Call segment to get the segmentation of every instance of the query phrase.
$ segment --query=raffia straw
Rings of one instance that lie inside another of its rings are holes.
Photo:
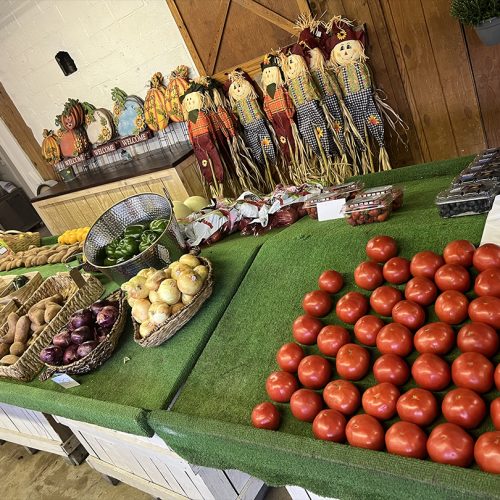
[[[374,93],[375,101],[378,109],[382,116],[389,125],[391,129],[395,132],[398,141],[401,141],[407,148],[408,144],[408,138],[407,134],[409,130],[409,127],[397,112],[388,104],[385,101],[379,94],[381,91],[380,89],[376,89]],[[398,131],[397,128],[399,127],[402,129],[406,138],[405,140]]]
[[[380,170],[380,166],[383,171],[391,170],[391,167],[388,153],[385,147],[381,147],[379,153],[379,168]]]
[[[368,172],[365,173],[371,173],[375,172],[375,169],[373,161],[373,154],[371,150],[371,144],[369,138],[368,131],[366,125],[364,127],[365,137],[367,137],[366,145],[367,147],[368,157],[369,161]]]

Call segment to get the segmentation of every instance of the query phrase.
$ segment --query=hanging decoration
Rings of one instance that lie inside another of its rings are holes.
[[[166,128],[169,121],[166,104],[166,88],[163,84],[163,74],[157,71],[151,78],[150,83],[150,87],[146,95],[144,103],[144,110],[146,123],[149,129],[155,132]]]
[[[165,90],[166,110],[171,121],[176,122],[184,121],[184,116],[182,106],[181,97],[186,91],[189,85],[188,77],[189,73],[188,67],[184,65],[180,65],[175,70],[171,72],[170,78]]]

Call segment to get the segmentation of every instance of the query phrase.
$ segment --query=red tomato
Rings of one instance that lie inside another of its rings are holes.
[[[368,312],[369,307],[367,298],[359,292],[350,292],[340,298],[336,305],[336,313],[339,319],[344,322],[350,324],[354,324],[357,320]]]
[[[411,279],[405,286],[405,298],[423,306],[427,306],[433,303],[437,296],[437,289],[433,281],[424,277],[419,276]]]
[[[361,288],[368,290],[373,290],[382,284],[384,280],[382,272],[382,267],[375,262],[371,261],[366,261],[359,264],[356,268],[354,272],[354,279],[356,284]]]
[[[293,326],[293,338],[300,343],[307,345],[311,345],[315,343],[319,333],[323,327],[323,325],[319,319],[306,315],[301,315],[294,321]]]
[[[478,352],[489,358],[495,355],[498,350],[499,344],[499,339],[495,329],[490,326],[483,323],[476,322],[472,322],[464,325],[458,332],[457,341],[458,348],[463,352]]]
[[[339,379],[329,382],[323,391],[323,397],[325,402],[329,408],[334,409],[345,415],[350,415],[355,413],[359,407],[361,398],[358,388],[351,382]]]
[[[271,400],[282,403],[289,402],[292,395],[298,388],[298,383],[294,375],[290,373],[282,371],[277,371],[270,374],[266,381],[266,391]]]
[[[345,434],[346,420],[343,414],[333,409],[321,410],[315,418],[313,422],[312,428],[314,436],[318,439],[336,442],[343,442],[345,439]]]
[[[418,388],[413,388],[406,392],[398,399],[397,406],[397,411],[401,420],[408,421],[421,426],[428,426],[438,415],[438,407],[436,399],[432,393],[424,389]]]
[[[491,268],[481,272],[475,279],[474,292],[479,296],[490,296],[500,298],[500,268]]]
[[[319,389],[325,386],[331,377],[331,367],[329,361],[318,355],[310,355],[303,358],[300,363],[298,369],[298,378],[303,386],[310,389]]]
[[[376,360],[373,366],[373,374],[378,383],[388,382],[398,386],[404,385],[408,379],[410,374],[409,368],[405,361],[400,357],[394,354],[384,354]]]
[[[276,406],[269,402],[264,402],[259,404],[254,407],[251,415],[252,425],[257,428],[272,430],[278,429],[280,422],[280,415],[278,410]]]
[[[449,290],[440,294],[437,298],[435,304],[435,312],[439,319],[444,322],[450,324],[458,324],[463,322],[467,317],[468,305],[469,305],[467,297],[463,293],[453,290]]]
[[[281,370],[292,373],[295,373],[301,360],[305,355],[303,349],[298,345],[292,342],[285,344],[278,350],[276,357],[277,362]]]
[[[406,282],[411,278],[410,265],[410,261],[404,258],[400,257],[393,257],[386,262],[383,267],[383,276],[386,281],[393,284],[401,284]]]
[[[337,293],[343,287],[344,283],[342,275],[338,272],[334,270],[326,270],[319,276],[318,283],[319,287],[321,290],[331,294]]]
[[[352,416],[347,424],[346,429],[346,435],[348,443],[352,446],[374,450],[381,450],[384,446],[384,431],[378,420],[371,416],[366,414]]]
[[[435,462],[440,463],[464,467],[469,466],[473,459],[474,442],[471,436],[460,427],[451,423],[444,423],[435,427],[428,438],[427,445],[427,451],[431,460]]]
[[[413,336],[409,329],[403,325],[398,323],[389,323],[380,330],[377,336],[376,341],[377,349],[383,354],[395,354],[402,357],[408,356],[413,349]]]
[[[496,329],[500,329],[500,298],[494,297],[480,297],[473,300],[470,304],[468,309],[468,313],[471,320],[484,323],[489,325]]]
[[[318,317],[322,317],[326,315],[331,311],[332,307],[332,302],[330,297],[328,293],[324,291],[320,290],[315,290],[306,294],[302,302],[302,307],[306,313],[312,316]]]
[[[348,331],[343,327],[336,325],[325,325],[320,332],[317,338],[317,344],[320,351],[327,356],[336,356],[339,349],[344,345],[350,342],[350,336]]]
[[[386,433],[385,438],[386,447],[388,452],[394,454],[407,457],[422,459],[426,457],[427,453],[426,445],[427,441],[427,436],[423,430],[413,423],[407,422],[397,422],[391,426]]]
[[[500,431],[494,431],[492,432],[487,432],[481,435],[477,440],[474,447],[474,457],[476,462],[483,471],[495,474],[500,474]]]
[[[308,389],[298,389],[292,396],[290,400],[290,408],[292,413],[298,420],[312,422],[316,416],[321,410],[323,405],[321,396],[312,390]]]
[[[416,330],[422,326],[425,322],[425,311],[419,304],[406,300],[402,300],[395,305],[392,310],[392,317],[394,322],[402,324],[411,330]]]
[[[472,429],[478,426],[486,415],[486,405],[482,398],[475,392],[469,389],[461,388],[457,388],[447,393],[442,402],[442,411],[443,415],[448,422],[456,424],[465,429]]]
[[[469,290],[471,285],[469,273],[465,267],[453,264],[445,264],[437,270],[434,276],[434,280],[436,284],[441,291],[452,290],[456,290],[461,292],[465,292]]]
[[[489,391],[493,385],[494,368],[491,362],[482,354],[474,352],[466,352],[457,357],[453,362],[451,370],[453,382],[456,386],[470,389],[480,393],[484,393]]]
[[[497,365],[494,374],[494,379],[496,388],[500,391],[500,363],[498,364]]]
[[[377,335],[380,330],[384,325],[384,323],[381,319],[376,316],[370,315],[366,315],[358,319],[354,326],[354,333],[357,340],[365,345],[374,346],[376,342]]]
[[[393,417],[396,412],[396,406],[400,393],[397,387],[390,383],[381,383],[365,390],[362,397],[362,405],[365,412],[370,415],[381,420],[387,420]]]
[[[410,271],[413,276],[419,276],[426,277],[430,279],[433,279],[436,272],[444,263],[444,259],[439,255],[431,251],[423,251],[414,255],[410,263]]]
[[[415,335],[414,338],[415,349],[420,353],[446,354],[453,348],[455,337],[455,333],[452,327],[446,323],[440,322],[433,322],[425,325],[418,330]]]
[[[364,348],[356,344],[351,343],[343,346],[338,351],[336,359],[336,370],[340,377],[349,380],[358,380],[364,377],[369,370],[370,358],[369,352]]]
[[[494,426],[496,430],[500,430],[500,397],[498,397],[492,401],[490,405],[490,415],[493,425]]]
[[[473,264],[476,269],[481,272],[489,268],[500,267],[500,246],[492,243],[488,243],[480,246],[475,252],[473,258]]]
[[[373,291],[370,297],[370,304],[373,310],[377,313],[384,316],[390,316],[392,312],[393,307],[402,299],[402,295],[399,289],[389,286],[380,286]]]
[[[396,240],[388,236],[380,235],[372,238],[367,242],[366,249],[366,253],[368,258],[376,262],[383,263],[387,262],[391,258],[396,256],[398,252],[398,248]]]
[[[447,244],[443,251],[443,258],[447,264],[454,264],[461,265],[465,267],[469,267],[472,266],[474,251],[475,253],[475,247],[472,243],[467,240],[456,240]]]
[[[420,354],[413,363],[411,372],[416,384],[423,388],[434,391],[440,391],[447,387],[450,383],[451,379],[450,372],[450,368],[446,361],[434,354],[428,353]]]

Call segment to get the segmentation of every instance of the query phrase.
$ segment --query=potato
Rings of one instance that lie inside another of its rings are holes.
[[[52,303],[48,303],[45,310],[44,317],[44,322],[48,324],[58,313],[62,308],[63,307],[58,304]]]
[[[40,325],[44,323],[45,322],[44,317],[45,312],[43,307],[38,308],[34,309],[31,308],[28,313],[29,320],[33,323]]]
[[[0,364],[12,365],[17,362],[19,358],[17,356],[10,354],[5,356],[0,359]]]
[[[25,343],[21,342],[14,342],[10,347],[10,354],[20,357],[24,352],[26,350],[26,346]]]
[[[9,354],[9,345],[7,344],[0,343],[0,358],[5,356]]]
[[[48,258],[48,256],[46,255],[41,255],[43,256],[38,256],[34,262],[36,266],[41,266],[47,264]]]
[[[44,324],[37,326],[37,327],[34,331],[33,329],[32,338],[33,338],[39,335],[47,325],[45,324]]]
[[[8,332],[15,332],[17,321],[18,323],[19,317],[16,312],[13,312],[9,314],[7,319],[8,327]]]
[[[25,315],[20,317],[16,325],[14,340],[14,343],[26,343],[28,337],[30,326],[30,319]]]

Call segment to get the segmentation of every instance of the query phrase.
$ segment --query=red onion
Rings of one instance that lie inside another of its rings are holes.
[[[65,348],[69,346],[71,342],[71,334],[68,329],[63,329],[57,334],[53,337],[53,344],[60,347],[64,349]]]
[[[90,306],[90,310],[95,318],[100,311],[100,310],[109,304],[107,300],[99,300],[95,302]]]
[[[96,323],[100,326],[106,328],[112,327],[116,321],[118,317],[118,309],[113,306],[106,306],[99,312],[96,318]]]
[[[70,318],[69,325],[72,330],[75,330],[81,327],[86,326],[90,327],[93,323],[93,318],[92,313],[90,309],[82,309],[75,312]]]
[[[63,359],[63,364],[66,365],[70,364],[78,360],[79,356],[77,352],[79,346],[75,344],[72,344],[68,346],[64,352]]]
[[[71,343],[79,345],[90,340],[94,340],[94,331],[87,326],[83,326],[76,329],[72,332],[71,337]]]
[[[62,348],[58,346],[51,345],[41,350],[39,357],[41,361],[53,365],[60,365],[62,361],[63,356],[63,352]]]
[[[98,343],[97,341],[88,341],[78,346],[77,350],[78,358],[82,358],[86,356],[93,350],[94,350]]]

